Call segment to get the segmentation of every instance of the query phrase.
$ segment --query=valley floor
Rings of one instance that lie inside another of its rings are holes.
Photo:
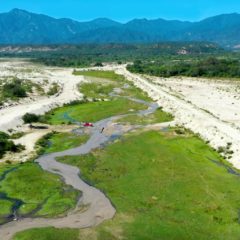
[[[229,164],[224,158],[231,162],[236,168],[240,168],[239,152],[240,148],[239,112],[238,83],[213,81],[209,84],[208,80],[178,79],[163,79],[133,74],[127,71],[124,65],[109,65],[103,68],[86,69],[77,71],[71,76],[71,70],[53,69],[49,75],[63,80],[63,90],[60,95],[44,99],[50,101],[46,106],[40,99],[29,103],[33,107],[21,109],[21,105],[17,105],[17,113],[11,107],[1,110],[15,115],[12,121],[21,126],[16,129],[25,129],[20,120],[26,109],[38,113],[45,113],[46,123],[52,133],[38,142],[42,155],[33,164],[34,169],[38,163],[57,184],[56,175],[60,175],[65,183],[58,184],[58,190],[68,188],[63,184],[68,184],[82,194],[74,210],[71,203],[68,207],[71,211],[59,216],[57,211],[50,213],[55,218],[37,218],[33,215],[0,226],[0,235],[6,239],[23,240],[37,239],[42,240],[79,240],[170,239],[238,239],[240,233],[239,222],[239,178],[240,172]],[[15,184],[21,190],[21,186],[27,186],[27,175],[28,163],[20,165],[21,172],[17,169],[13,172],[0,171],[0,191],[15,199],[24,199],[21,194],[15,196]],[[31,193],[24,204],[30,204],[37,200],[44,203],[45,194],[50,194],[43,191],[38,200]],[[88,99],[84,102],[79,102],[61,107],[55,107],[75,99],[80,99],[84,94]],[[11,210],[8,203],[0,215],[4,221],[7,212]],[[17,139],[21,143],[29,141],[28,134]],[[93,122],[93,128],[83,128],[83,122]],[[64,203],[57,203],[63,208],[68,200],[68,194]],[[2,124],[2,130],[7,131],[7,127]],[[8,184],[7,179],[12,179],[13,184]],[[14,177],[19,176],[17,185]],[[11,165],[2,165],[6,167],[11,169]],[[33,108],[37,103],[38,109]],[[205,140],[201,140],[198,134]]]

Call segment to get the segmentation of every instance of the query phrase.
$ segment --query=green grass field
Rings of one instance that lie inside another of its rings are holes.
[[[80,136],[76,135],[72,133],[56,133],[48,140],[52,143],[51,144],[45,151],[47,153],[58,152],[73,148],[77,147],[86,142],[89,138],[90,137],[86,135]]]
[[[172,115],[165,112],[160,109],[159,109],[154,113],[146,116],[132,115],[126,116],[118,120],[118,122],[123,123],[127,123],[135,125],[138,124],[143,125],[159,123],[168,122],[173,120],[173,116]]]
[[[11,165],[2,163],[1,165],[0,163],[0,180],[2,175],[5,171],[12,169],[14,167]]]
[[[4,219],[5,216],[8,216],[11,211],[12,207],[13,207],[13,203],[12,202],[7,200],[2,200],[1,198],[0,203],[0,224],[4,223],[5,222]]]
[[[126,99],[118,98],[120,99],[115,99],[111,101],[103,102],[94,102],[62,107],[57,109],[50,112],[46,115],[46,119],[48,119],[48,123],[56,125],[64,123],[68,123],[70,116],[70,118],[80,122],[95,122],[108,117],[129,113],[129,110],[133,110],[137,111],[142,109],[146,109],[146,106]]]
[[[13,199],[19,199],[25,203],[19,208],[19,213],[24,215],[26,214],[30,214],[37,209],[37,210],[34,216],[48,217],[52,217],[59,216],[65,214],[69,210],[75,207],[78,197],[80,193],[71,187],[64,184],[57,175],[54,175],[44,171],[35,163],[27,163],[25,164],[12,166],[17,168],[17,169],[7,174],[6,178],[0,182],[0,192],[5,193],[9,197]],[[1,208],[0,217],[2,221],[4,216],[9,214],[11,209],[12,203],[8,201],[1,201]]]
[[[94,70],[90,71],[74,71],[73,74],[75,75],[79,75],[88,77],[92,77],[106,79],[114,81],[123,81],[125,80],[123,76],[115,73],[116,72],[110,71],[101,71]]]

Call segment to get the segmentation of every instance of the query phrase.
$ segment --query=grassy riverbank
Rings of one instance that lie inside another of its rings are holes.
[[[174,119],[172,115],[165,112],[160,108],[158,109],[157,109],[155,113],[146,116],[132,115],[126,116],[118,120],[118,122],[122,123],[126,123],[134,125],[143,125],[159,123],[168,122],[172,121]]]
[[[95,122],[112,116],[124,114],[132,112],[148,108],[145,105],[131,101],[126,99],[119,98],[111,101],[103,102],[93,102],[81,104],[71,105],[59,108],[49,112],[46,116],[48,123],[55,125],[60,124],[67,123],[73,119],[80,122]]]
[[[46,149],[46,152],[49,153],[62,151],[73,148],[81,146],[84,143],[89,139],[89,136],[85,135],[81,136],[75,135],[72,133],[57,133],[53,135],[49,140],[51,143],[50,147]],[[63,140],[64,138],[64,142]]]
[[[0,193],[4,193],[11,200],[1,199],[0,221],[4,222],[5,217],[12,214],[12,209],[15,200],[20,200],[22,203],[17,212],[21,215],[25,215],[47,217],[56,217],[64,214],[70,209],[74,208],[80,193],[71,187],[66,185],[61,181],[59,176],[51,174],[42,170],[36,163],[26,163],[21,165],[17,164],[11,167],[6,167],[6,170],[13,170],[6,174],[6,177],[0,181]],[[5,173],[3,168],[2,168],[1,174]]]
[[[78,147],[84,143],[89,139],[89,135],[76,135],[70,132],[68,133],[61,133],[55,132],[46,135],[37,142],[36,147],[38,152],[44,154],[42,153],[47,153],[60,152],[69,149],[73,148]]]
[[[68,229],[59,229],[51,228],[47,228],[42,231],[40,230],[42,229],[34,229],[20,233],[13,239],[16,240],[34,240],[32,239],[41,240],[79,240],[79,232],[76,228],[76,230]],[[41,231],[41,234],[38,233]]]

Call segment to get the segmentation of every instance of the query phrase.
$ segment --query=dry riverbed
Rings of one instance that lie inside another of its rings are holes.
[[[49,88],[49,85],[56,83],[60,86],[59,92],[51,96],[43,95],[38,95],[30,96],[22,100],[3,107],[0,111],[0,131],[16,130],[20,131],[23,124],[22,117],[25,113],[43,114],[48,111],[52,109],[74,100],[78,100],[82,98],[82,96],[78,90],[78,85],[81,81],[85,80],[81,77],[77,77],[72,74],[72,69],[62,68],[55,68],[47,67],[40,65],[31,64],[27,62],[18,60],[8,60],[0,62],[0,79],[8,77],[16,77],[21,80],[21,79],[28,80],[39,85],[43,88]],[[46,92],[49,89],[45,89]]]

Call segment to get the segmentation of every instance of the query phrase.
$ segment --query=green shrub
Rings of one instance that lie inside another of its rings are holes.
[[[13,141],[9,140],[10,136],[7,134],[3,132],[0,132],[0,158],[2,158],[5,153],[9,151],[10,152],[19,152],[25,149],[25,147],[24,146],[19,144],[17,145],[15,145]]]
[[[58,93],[60,89],[59,85],[57,83],[53,83],[52,87],[51,87],[47,93],[48,96],[50,96],[54,95]]]
[[[11,83],[6,83],[3,87],[3,93],[4,97],[9,98],[22,98],[27,97],[27,94],[25,89],[22,84],[22,83],[19,79],[15,79],[10,82]]]
[[[29,123],[33,123],[41,121],[40,120],[40,116],[35,114],[27,113],[22,117],[22,118],[25,124]]]
[[[103,67],[103,64],[100,62],[98,62],[93,65],[96,67]]]

